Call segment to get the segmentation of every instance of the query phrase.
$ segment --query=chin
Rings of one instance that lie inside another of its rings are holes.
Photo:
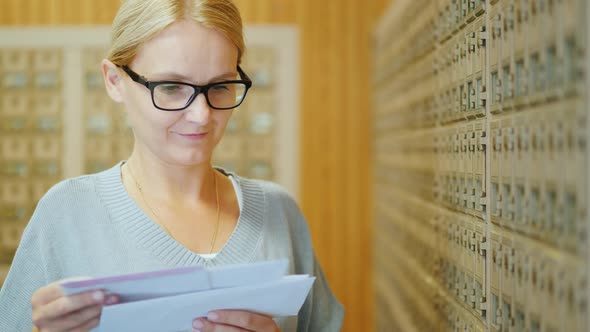
[[[193,154],[189,155],[171,155],[168,159],[171,163],[184,166],[195,166],[204,164],[208,164],[207,165],[211,163],[211,155]]]
[[[205,146],[191,147],[168,144],[162,144],[158,148],[152,149],[152,154],[156,156],[164,162],[171,165],[186,166],[196,166],[204,164],[211,164],[213,150],[209,145]]]

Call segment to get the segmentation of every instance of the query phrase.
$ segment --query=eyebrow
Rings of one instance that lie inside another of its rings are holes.
[[[185,82],[194,82],[194,80],[186,75],[174,72],[162,72],[158,73],[151,73],[149,81],[175,80],[179,80]],[[229,72],[216,76],[208,80],[208,82],[212,82],[217,81],[224,79],[234,79],[238,76],[238,72]]]

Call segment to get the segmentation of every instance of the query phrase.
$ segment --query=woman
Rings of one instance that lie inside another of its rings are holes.
[[[198,264],[214,266],[280,259],[289,259],[291,273],[311,274],[317,278],[306,302],[297,317],[275,318],[244,311],[215,311],[204,317],[195,317],[193,329],[203,331],[334,331],[341,329],[343,310],[331,292],[314,255],[306,222],[295,202],[283,189],[272,183],[248,179],[211,166],[211,157],[235,108],[243,101],[252,82],[239,65],[245,49],[239,12],[230,0],[126,0],[122,5],[113,23],[112,46],[107,59],[102,62],[102,70],[107,92],[113,100],[124,105],[135,136],[134,150],[128,159],[101,173],[66,180],[53,187],[41,200],[24,234],[0,296],[0,331],[86,331],[98,325],[102,306],[117,303],[117,297],[97,291],[66,297],[59,286],[65,278],[116,274]],[[129,322],[129,331],[133,331],[133,322]]]

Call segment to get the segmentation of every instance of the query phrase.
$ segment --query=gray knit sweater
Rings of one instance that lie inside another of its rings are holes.
[[[54,281],[73,276],[102,276],[159,269],[168,267],[197,265],[214,266],[280,259],[287,259],[290,263],[290,273],[313,275],[317,277],[311,292],[297,317],[276,319],[283,331],[339,331],[342,323],[343,309],[331,292],[314,254],[307,224],[297,205],[285,190],[273,183],[243,178],[222,170],[233,182],[240,206],[240,215],[236,228],[223,249],[213,259],[206,259],[192,252],[174,240],[147,216],[142,211],[126,192],[121,179],[121,162],[112,168],[101,173],[65,180],[51,188],[40,201],[24,233],[5,283],[0,291],[0,332],[32,331],[30,297],[35,290]],[[133,331],[132,321],[128,331]]]

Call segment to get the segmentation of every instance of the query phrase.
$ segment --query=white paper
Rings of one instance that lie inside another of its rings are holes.
[[[206,316],[211,310],[228,309],[245,310],[264,314],[272,317],[289,316],[296,315],[303,304],[315,279],[306,275],[286,276],[279,280],[248,286],[218,289],[160,298],[104,307],[99,327],[92,331],[109,332],[127,332],[131,331],[152,332],[177,332],[192,331],[192,321],[196,318]]]
[[[199,266],[185,267],[113,276],[68,282],[61,285],[65,295],[70,295],[92,290],[102,289],[107,293],[118,294],[121,303],[125,303],[135,301],[219,288],[234,287],[276,280],[287,273],[287,261],[272,261],[258,263],[226,266],[217,268],[205,269]]]
[[[192,331],[192,321],[196,318],[205,316],[212,310],[230,309],[251,311],[275,317],[296,315],[303,304],[315,279],[307,275],[287,275],[288,261],[275,261],[249,264],[227,266],[208,269],[198,266],[177,268],[67,282],[61,285],[67,295],[80,293],[85,291],[101,289],[108,293],[119,294],[120,300],[119,304],[103,307],[100,324],[93,332],[127,332],[132,331],[151,332],[169,332]]]

